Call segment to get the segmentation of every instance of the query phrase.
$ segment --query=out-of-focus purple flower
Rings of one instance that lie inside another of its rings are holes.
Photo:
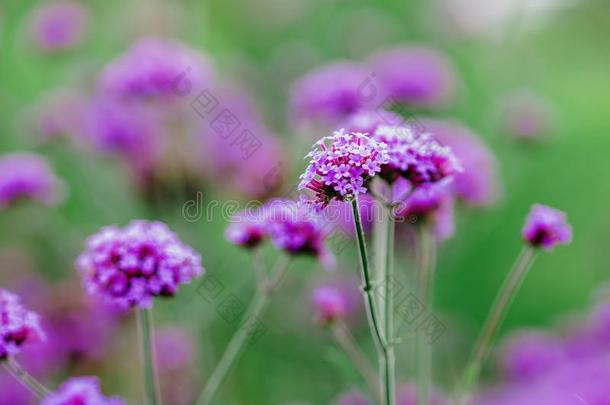
[[[45,339],[45,336],[40,326],[40,319],[39,315],[25,308],[22,304],[18,296],[4,289],[0,289],[0,362],[6,359],[10,356],[14,356],[20,352],[22,345]]]
[[[160,373],[170,372],[178,370],[191,364],[194,359],[195,348],[191,337],[180,328],[172,327],[165,327],[155,331],[155,348],[157,359],[157,363]]]
[[[538,204],[534,204],[531,209],[522,232],[523,238],[526,242],[533,247],[538,247],[549,250],[560,244],[570,244],[572,237],[572,228],[567,222],[566,214],[563,212],[548,206]]]
[[[0,370],[0,405],[30,405],[35,396],[16,379],[5,370]]]
[[[352,209],[350,205],[337,200],[332,200],[323,212],[325,220],[340,227],[340,231],[352,237],[355,237],[355,225],[354,225]],[[365,232],[369,231],[372,228],[374,221],[378,219],[378,212],[377,201],[369,194],[363,194],[359,196],[359,206],[362,225]]]
[[[394,211],[394,215],[398,218],[406,220],[406,223],[416,226],[431,226],[438,240],[445,240],[452,236],[455,228],[453,210],[453,199],[451,191],[449,187],[450,181],[421,186],[413,190],[403,202],[399,204]]]
[[[548,100],[533,92],[529,91],[516,91],[506,95],[502,102],[501,113],[502,123],[507,134],[519,139],[527,141],[538,141],[542,140],[550,135],[552,123],[552,109]]]
[[[39,137],[39,141],[44,142],[59,137],[73,135],[80,129],[83,112],[83,96],[74,91],[70,90],[58,90],[43,97],[42,101],[36,108],[33,119],[35,122],[35,132]]]
[[[69,379],[62,384],[58,390],[48,395],[42,400],[41,405],[65,405],[69,404],[88,405],[122,405],[126,402],[122,398],[116,397],[109,398],[104,396],[101,391],[100,382],[97,377],[77,377]]]
[[[338,130],[331,136],[327,136],[316,142],[312,150],[307,156],[311,160],[306,170],[300,177],[301,181],[298,187],[299,190],[309,189],[315,193],[315,198],[311,203],[319,210],[323,209],[334,199],[341,201],[351,200],[367,192],[365,182],[381,170],[381,166],[389,161],[386,145],[371,138],[361,133],[347,133],[343,130]]]
[[[510,380],[523,381],[527,381],[542,376],[558,364],[564,359],[564,351],[563,342],[557,337],[543,331],[522,331],[508,339],[505,343],[502,351],[501,366],[507,376]]]
[[[40,49],[46,52],[54,52],[69,49],[79,44],[82,40],[87,29],[90,17],[88,9],[80,3],[68,1],[58,1],[60,2],[49,3],[36,8],[30,19],[29,24],[30,35]]]
[[[186,284],[203,273],[200,256],[191,248],[180,241],[178,237],[164,223],[135,220],[123,228],[112,226],[103,227],[100,231],[87,239],[87,248],[79,257],[76,264],[83,277],[88,293],[101,296],[107,300],[125,308],[148,308],[152,306],[152,299],[156,296],[173,296],[181,284]]]
[[[417,405],[417,389],[415,384],[409,383],[403,385],[397,389],[396,402],[397,405]],[[431,391],[428,405],[449,405],[450,402],[447,396],[438,389],[432,389]]]
[[[6,208],[14,202],[20,199],[33,199],[41,202],[45,204],[55,204],[60,198],[63,185],[54,174],[45,158],[36,154],[28,153],[14,153],[0,157],[0,209]]]
[[[307,255],[315,257],[325,266],[332,267],[334,263],[333,255],[327,248],[325,242],[325,232],[323,226],[324,222],[321,217],[306,205],[289,200],[272,200],[263,206],[265,213],[268,230],[272,243],[279,249],[291,255]]]
[[[435,183],[462,171],[460,164],[449,147],[443,146],[431,135],[426,132],[418,132],[407,126],[380,126],[372,137],[378,142],[387,145],[389,160],[381,167],[381,177],[391,183],[400,177],[408,179],[414,187],[429,183]]]
[[[230,223],[225,232],[225,237],[232,243],[250,249],[258,247],[268,235],[266,218],[262,210],[259,209],[255,210],[245,210],[233,215]]]
[[[400,126],[405,120],[403,117],[396,113],[379,109],[377,110],[365,110],[359,111],[349,116],[347,120],[340,126],[350,132],[358,132],[367,134],[370,136],[374,135],[377,129],[381,126]]]
[[[369,74],[364,66],[351,62],[344,61],[340,62],[334,62],[320,67],[308,73],[296,82],[291,91],[291,103],[292,113],[297,121],[310,121],[334,124],[340,122],[359,110],[365,108],[367,99],[365,94],[361,94],[363,86],[367,84]]]
[[[450,147],[452,151],[459,160],[463,170],[454,175],[453,187],[457,197],[469,205],[478,206],[487,206],[494,203],[499,198],[499,178],[496,159],[492,152],[482,143],[480,139],[467,128],[456,122],[445,120],[423,119],[421,123],[439,142]]]
[[[114,153],[122,156],[130,167],[140,174],[147,174],[152,168],[155,161],[159,156],[162,149],[163,135],[160,129],[161,125],[154,114],[141,106],[123,102],[117,99],[105,98],[92,101],[88,106],[85,113],[85,117],[82,129],[82,137],[94,146],[101,153]]]
[[[343,394],[335,400],[334,405],[371,405],[374,403],[369,400],[366,396],[359,391],[355,390],[347,392]]]
[[[328,324],[341,319],[345,316],[348,310],[348,304],[340,289],[332,286],[322,286],[313,290],[311,300],[313,307],[316,321],[324,325]]]
[[[211,79],[211,68],[207,60],[197,52],[177,42],[152,38],[144,38],[135,43],[122,55],[107,66],[101,76],[99,85],[102,93],[129,99],[150,100],[156,99],[169,100],[175,100],[190,92],[203,90],[209,83]]]
[[[369,62],[386,95],[396,101],[410,105],[431,107],[446,103],[453,95],[455,87],[455,76],[454,69],[447,57],[437,50],[429,48],[412,46],[413,47],[400,47],[387,50],[376,54],[371,57]]]

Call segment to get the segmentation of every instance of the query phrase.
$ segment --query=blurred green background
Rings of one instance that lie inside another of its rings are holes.
[[[293,80],[324,61],[341,58],[360,60],[375,50],[395,44],[422,43],[444,50],[455,64],[461,81],[457,100],[434,115],[459,119],[480,134],[499,157],[504,197],[495,207],[484,210],[459,210],[457,235],[441,247],[436,292],[438,311],[447,319],[448,331],[435,352],[443,367],[437,378],[446,385],[452,382],[504,275],[520,249],[520,231],[529,206],[536,201],[565,210],[574,229],[574,243],[541,255],[519,294],[503,328],[507,331],[522,326],[549,325],[562,314],[588,308],[593,293],[607,282],[610,269],[604,251],[610,240],[610,163],[610,47],[610,3],[603,0],[579,1],[537,14],[524,9],[481,33],[459,35],[437,15],[441,2],[390,0],[371,1],[345,0],[223,0],[168,2],[138,0],[127,2],[113,0],[89,2],[94,16],[90,38],[76,51],[56,56],[39,55],[30,48],[24,34],[26,17],[37,1],[5,0],[0,4],[0,153],[33,149],[47,156],[69,187],[68,199],[56,209],[21,207],[0,213],[0,250],[5,256],[15,249],[25,252],[31,268],[55,281],[77,277],[72,264],[82,248],[84,236],[109,223],[124,224],[132,218],[158,218],[166,221],[202,254],[205,268],[246,303],[253,291],[248,257],[223,239],[224,220],[188,222],[181,217],[182,200],[154,212],[141,201],[118,166],[108,159],[88,157],[67,142],[39,147],[18,122],[24,111],[36,103],[44,92],[64,86],[88,85],[106,62],[117,55],[142,33],[169,34],[210,55],[216,69],[252,91],[269,125],[290,145],[295,136],[286,118],[287,93]],[[219,404],[329,403],[333,397],[359,381],[324,332],[313,326],[307,307],[309,287],[324,271],[311,261],[300,260],[264,321],[270,331],[247,352],[223,391]],[[155,306],[157,323],[174,323],[191,331],[201,342],[198,358],[199,374],[205,376],[211,370],[235,328],[221,320],[214,305],[197,296],[197,283],[186,288],[173,300]],[[497,105],[503,94],[523,87],[547,96],[554,109],[552,138],[543,144],[522,144],[507,137],[498,126]],[[349,248],[339,259],[341,269],[357,274],[355,256]],[[115,376],[108,391],[127,395],[129,384]],[[5,260],[0,269],[0,284],[14,276],[10,260]],[[469,1],[473,13],[465,20],[474,26],[483,2]],[[373,353],[364,322],[354,332]],[[296,169],[288,180],[296,183],[303,150],[293,151]],[[406,354],[398,362],[401,374],[407,379],[410,368]],[[408,261],[401,261],[398,271],[408,272]],[[118,365],[119,374],[129,366]]]

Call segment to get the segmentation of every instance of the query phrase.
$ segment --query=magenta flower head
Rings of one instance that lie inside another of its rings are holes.
[[[225,238],[234,244],[249,249],[257,248],[268,236],[268,231],[267,220],[262,209],[244,210],[232,216],[230,223],[225,232]]]
[[[122,55],[107,66],[101,76],[99,85],[103,93],[131,99],[148,100],[158,99],[173,100],[190,91],[201,91],[210,82],[211,74],[211,69],[207,60],[195,51],[177,42],[152,38],[146,38],[135,43]]]
[[[324,208],[333,200],[349,201],[367,192],[365,183],[380,171],[382,165],[388,163],[389,157],[386,145],[364,134],[355,132],[349,134],[343,130],[338,130],[331,136],[324,137],[315,144],[313,150],[306,156],[311,159],[306,171],[300,177],[301,181],[298,187],[299,190],[308,189],[314,191],[315,197],[311,202],[318,211]]]
[[[22,305],[18,296],[4,289],[0,289],[0,362],[19,353],[23,344],[44,340],[45,336],[40,326],[40,319],[39,315],[27,309]]]
[[[124,400],[118,397],[113,397],[109,398],[104,396],[101,391],[99,379],[96,377],[76,377],[67,380],[60,386],[58,390],[48,395],[42,400],[41,405],[66,405],[70,404],[87,405],[121,405],[126,404]]]
[[[403,117],[396,113],[380,109],[376,110],[362,110],[350,115],[341,127],[346,129],[349,132],[357,132],[364,133],[370,136],[374,135],[377,129],[381,126],[397,126],[402,124],[405,120]]]
[[[370,64],[387,96],[399,102],[411,105],[431,107],[446,103],[453,95],[455,87],[455,77],[454,68],[446,56],[434,49],[422,47],[400,47],[378,53],[371,58]]]
[[[468,205],[479,207],[489,206],[498,200],[500,193],[500,183],[497,160],[492,151],[484,144],[480,138],[469,129],[456,122],[445,120],[424,119],[421,124],[442,144],[448,146],[459,160],[463,170],[455,174],[452,186],[457,197]]]
[[[40,49],[46,52],[54,52],[69,49],[77,45],[81,42],[86,31],[90,18],[88,10],[80,3],[68,1],[60,1],[41,6],[36,9],[29,22],[29,28],[31,37]]]
[[[332,267],[334,263],[334,257],[326,247],[325,240],[324,222],[320,215],[312,210],[308,205],[289,200],[272,200],[262,207],[265,213],[267,230],[275,247],[291,255],[302,255],[316,257],[325,267]]]
[[[76,266],[82,275],[88,293],[100,296],[122,308],[150,308],[154,297],[159,296],[170,297],[174,295],[181,284],[188,284],[192,279],[201,275],[204,271],[201,264],[201,258],[194,250],[180,241],[177,235],[161,222],[152,222],[136,219],[123,228],[112,226],[103,227],[100,231],[87,239],[87,248],[77,259]]]
[[[345,317],[349,309],[348,297],[345,296],[343,291],[337,287],[327,285],[319,287],[313,290],[311,300],[313,306],[315,319],[319,324],[326,325],[332,323]]]
[[[387,145],[389,159],[381,169],[381,177],[391,184],[400,177],[406,178],[415,188],[425,184],[437,182],[454,175],[462,170],[459,162],[449,147],[441,145],[433,136],[426,132],[419,132],[407,126],[380,126],[372,137],[378,142]]]
[[[508,378],[514,381],[527,381],[544,375],[550,370],[564,360],[564,349],[561,339],[551,334],[541,331],[523,331],[507,340],[502,351],[501,366]]]
[[[398,204],[394,210],[395,217],[413,226],[431,226],[438,240],[445,240],[452,236],[455,228],[453,211],[453,198],[450,186],[450,182],[444,181],[439,183],[424,185],[412,191],[404,201]]]
[[[296,82],[291,91],[291,105],[292,113],[297,121],[310,121],[334,124],[340,122],[365,106],[366,97],[360,94],[362,87],[366,85],[369,75],[366,68],[356,63],[344,61],[346,62],[335,62],[318,68],[302,77]]]
[[[59,201],[62,194],[63,183],[55,176],[45,158],[36,154],[26,153],[14,153],[0,157],[0,210],[6,208],[13,203],[20,199],[32,199],[50,205]]]
[[[563,212],[545,205],[538,204],[534,204],[531,209],[522,232],[523,238],[529,245],[536,248],[540,247],[546,250],[550,250],[559,244],[570,244],[572,237],[572,228],[567,222],[566,214]]]

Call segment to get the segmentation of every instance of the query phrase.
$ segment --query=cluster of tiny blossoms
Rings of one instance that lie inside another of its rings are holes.
[[[77,259],[77,266],[83,277],[88,293],[99,295],[123,308],[149,308],[152,304],[152,298],[156,296],[174,296],[180,284],[186,284],[203,273],[200,256],[191,248],[181,242],[177,236],[164,223],[136,220],[124,227],[106,226],[87,240],[87,250]]]
[[[18,296],[0,288],[0,362],[11,356],[18,354],[21,346],[27,342],[44,339],[44,334],[41,329],[39,316],[35,313],[26,309],[21,303]]]
[[[125,403],[123,399],[116,397],[107,398],[101,392],[99,379],[95,377],[79,377],[69,379],[61,385],[57,391],[46,396],[42,401],[42,405],[64,405],[69,404],[100,405],[122,405]]]
[[[406,126],[379,126],[372,137],[379,143],[387,145],[389,160],[382,168],[381,175],[387,182],[392,182],[401,176],[407,179],[415,187],[423,184],[434,183],[451,176],[461,171],[461,166],[449,147],[443,146],[429,133],[419,133]]]
[[[365,134],[356,132],[349,133],[342,129],[337,131],[331,136],[324,137],[315,144],[313,150],[306,156],[310,159],[310,164],[300,178],[299,190],[309,189],[315,193],[315,198],[311,203],[320,210],[326,207],[332,199],[343,201],[354,199],[359,195],[367,192],[365,185],[366,181],[380,171],[382,166],[390,160],[386,144],[378,142]]]

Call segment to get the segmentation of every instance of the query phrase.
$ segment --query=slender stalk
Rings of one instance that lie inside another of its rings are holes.
[[[244,324],[240,328],[234,335],[229,343],[218,364],[206,384],[202,393],[197,402],[198,405],[207,405],[211,404],[229,373],[232,367],[238,360],[244,350],[245,346],[252,334],[253,325],[263,316],[264,312],[268,305],[273,294],[281,282],[290,262],[288,257],[283,257],[278,260],[268,279],[259,285],[257,292],[248,309]]]
[[[149,405],[156,405],[160,404],[159,386],[156,373],[154,344],[153,340],[152,313],[151,309],[141,309],[136,312],[140,341],[140,348],[142,363],[143,382],[145,391],[146,403]]]
[[[436,242],[433,234],[433,230],[428,225],[424,224],[419,231],[417,259],[417,292],[418,298],[423,304],[427,312],[432,312],[432,294],[434,269],[436,264]],[[417,405],[428,405],[429,401],[432,375],[431,365],[432,361],[432,353],[430,345],[423,333],[417,333],[415,341],[416,343],[416,369]]]
[[[375,371],[363,352],[359,348],[357,343],[344,322],[336,322],[331,325],[332,333],[337,343],[347,355],[367,384],[372,394],[379,392],[379,386]]]
[[[376,309],[375,300],[372,291],[371,279],[369,269],[369,264],[364,233],[361,222],[358,200],[355,198],[352,202],[352,209],[358,244],[364,285],[363,289],[365,296],[365,301],[370,328],[379,356],[380,371],[388,360],[388,354],[387,345],[380,328],[379,320]],[[390,392],[386,384],[388,382],[382,377],[383,382],[382,399],[384,404],[391,405],[391,397]]]
[[[394,297],[395,291],[393,291],[394,281],[393,257],[394,255],[394,234],[395,226],[391,210],[386,208],[386,223],[385,248],[384,252],[385,256],[384,270],[384,296],[385,300],[384,311],[384,318],[385,336],[388,343],[386,360],[384,363],[385,368],[384,373],[385,386],[388,391],[389,403],[393,405],[396,401],[395,396],[395,355],[393,343],[395,336],[394,313]]]
[[[465,402],[477,384],[481,369],[488,356],[497,333],[504,319],[513,300],[536,256],[536,250],[526,245],[520,253],[511,270],[504,281],[485,322],[482,330],[478,338],[464,372],[463,378],[464,400]]]
[[[9,358],[2,362],[2,364],[9,372],[16,379],[33,394],[39,399],[43,399],[45,397],[49,394],[49,390],[45,386],[23,369],[21,365],[15,360],[11,358]]]

